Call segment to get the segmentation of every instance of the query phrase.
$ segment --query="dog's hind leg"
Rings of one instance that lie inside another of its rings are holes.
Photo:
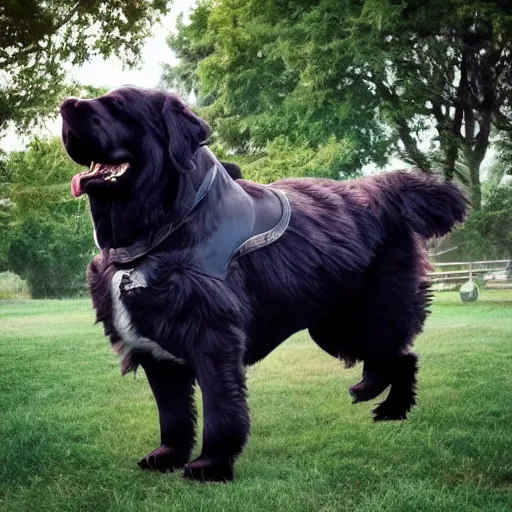
[[[364,358],[363,369],[363,377],[361,381],[350,388],[349,392],[353,398],[353,403],[368,401],[377,397],[391,386],[389,394],[385,401],[373,410],[375,421],[386,420],[395,420],[406,419],[407,414],[415,403],[415,394],[417,363],[417,356],[412,353],[405,352],[400,354],[394,353],[382,354],[380,358],[369,356]],[[310,329],[310,333],[315,342],[329,354],[339,359],[344,359],[350,363],[351,357],[347,353],[347,345],[345,342],[341,353],[335,348],[340,346],[340,339],[347,342],[347,337],[340,334],[336,337],[332,332],[330,340],[319,335],[319,329]],[[364,340],[365,333],[361,330],[361,340]],[[363,359],[362,355],[353,359]],[[357,353],[353,350],[350,354]]]
[[[387,397],[373,412],[375,421],[406,419],[408,413],[416,403],[416,374],[418,370],[417,356],[410,351],[415,338],[421,331],[426,317],[429,300],[428,283],[426,276],[428,265],[421,242],[410,233],[405,231],[380,249],[367,275],[369,293],[362,305],[360,317],[365,319],[361,342],[362,358],[366,362],[361,383],[351,388],[351,392],[362,399],[373,398],[390,383],[391,388]]]
[[[374,362],[370,360],[365,360],[363,366],[363,379],[358,383],[350,388],[349,392],[353,398],[353,403],[363,402],[374,399],[378,396],[391,384],[392,376],[390,369],[381,363]]]
[[[190,456],[195,440],[196,412],[193,397],[194,377],[190,366],[181,365],[172,361],[156,360],[152,356],[144,354],[134,356],[139,364],[143,367],[157,404],[160,424],[161,446],[141,459],[138,464],[143,469],[165,472],[181,468],[190,460]]]
[[[365,285],[358,291],[358,295],[340,307],[341,314],[332,313],[310,329],[310,334],[317,344],[332,355],[349,362],[364,361],[363,379],[349,389],[355,403],[374,399],[391,385],[388,397],[374,411],[375,421],[404,419],[415,403],[415,393],[417,366],[417,356],[409,351],[415,337],[421,330],[426,317],[426,310],[428,303],[428,290],[425,278],[425,264],[422,249],[410,233],[404,232],[395,240],[380,248],[365,276]]]
[[[353,403],[367,401],[375,398],[383,392],[391,383],[392,377],[389,366],[381,360],[364,357],[366,351],[362,351],[359,345],[366,335],[364,325],[358,317],[357,308],[352,307],[345,321],[341,322],[344,330],[340,331],[340,321],[338,315],[335,320],[326,319],[322,322],[308,329],[312,338],[324,351],[338,359],[345,361],[346,366],[351,367],[357,360],[364,360],[363,369],[363,377],[361,381],[350,388],[349,392],[353,398]]]

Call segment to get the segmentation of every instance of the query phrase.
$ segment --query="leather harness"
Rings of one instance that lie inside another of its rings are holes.
[[[222,280],[226,277],[230,264],[237,259],[271,244],[280,238],[289,226],[291,215],[291,206],[289,200],[283,191],[269,186],[260,185],[260,193],[257,198],[249,194],[231,177],[207,146],[202,148],[214,163],[203,179],[198,189],[191,207],[179,221],[162,227],[153,236],[138,240],[129,246],[110,249],[108,257],[110,263],[123,265],[135,262],[152,252],[180,227],[206,198],[216,180],[223,180],[225,187],[212,214],[216,216],[216,227],[198,248],[199,257],[204,275]]]

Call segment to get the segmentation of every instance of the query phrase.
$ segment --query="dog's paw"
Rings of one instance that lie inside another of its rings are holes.
[[[374,383],[370,384],[364,380],[349,388],[349,392],[353,399],[353,404],[368,401],[374,399],[384,391],[386,387],[384,384],[379,386]]]
[[[378,396],[389,386],[390,382],[382,378],[370,378],[366,377],[361,381],[350,388],[349,387],[349,392],[353,399],[353,403],[363,402],[371,400]]]
[[[407,419],[407,411],[402,407],[398,407],[388,403],[385,401],[380,404],[372,411],[374,415],[374,422],[383,421],[399,421]]]
[[[184,477],[186,478],[203,482],[231,482],[234,477],[233,463],[229,461],[220,461],[209,459],[201,459],[199,458],[185,465],[184,472]]]
[[[164,444],[144,457],[138,462],[138,465],[141,469],[164,472],[171,472],[183,468],[188,460],[188,457],[186,457]]]
[[[371,399],[370,394],[368,390],[363,381],[362,381],[357,384],[349,388],[349,393],[353,399],[353,404],[369,400]]]

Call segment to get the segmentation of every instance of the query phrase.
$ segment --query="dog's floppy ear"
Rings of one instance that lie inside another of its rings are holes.
[[[197,116],[176,96],[169,94],[165,100],[162,113],[166,128],[169,144],[169,153],[175,165],[181,170],[188,170],[191,166],[191,158],[201,143],[206,141],[210,137],[211,130],[208,124],[203,120]]]

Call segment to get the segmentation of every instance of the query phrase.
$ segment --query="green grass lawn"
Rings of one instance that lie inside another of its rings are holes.
[[[347,389],[360,379],[361,366],[348,370],[317,348],[305,333],[298,334],[249,372],[252,436],[237,466],[236,483],[207,485],[183,481],[181,473],[164,475],[139,471],[136,460],[159,444],[157,412],[143,372],[121,378],[116,357],[112,354],[99,326],[93,326],[93,314],[88,301],[0,301],[0,511],[21,511],[245,511],[512,511],[512,292],[482,291],[479,303],[463,304],[455,293],[438,294],[427,327],[415,346],[421,357],[418,406],[406,422],[373,424],[370,404],[352,405]]]

